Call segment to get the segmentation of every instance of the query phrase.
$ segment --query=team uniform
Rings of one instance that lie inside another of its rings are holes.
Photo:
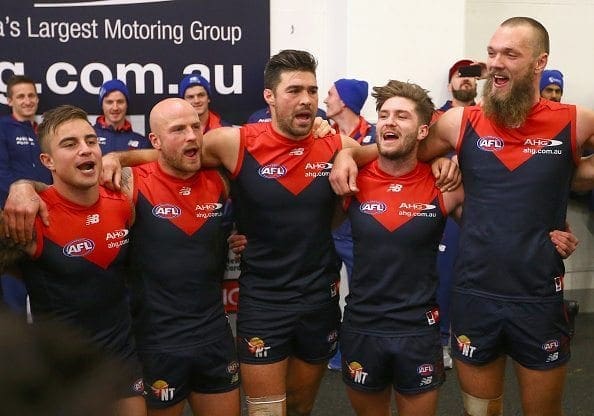
[[[350,221],[346,220],[333,230],[333,234],[334,242],[337,253],[341,260],[345,265],[347,272],[347,276],[349,279],[352,274],[353,262],[353,243],[351,233],[351,228]],[[359,116],[359,125],[348,135],[362,145],[366,145],[375,143],[375,134],[376,136],[375,126],[366,121],[363,117]],[[339,131],[339,126],[335,124],[333,127],[337,131]]]
[[[490,362],[505,353],[527,368],[542,369],[556,367],[568,361],[570,355],[568,325],[563,305],[563,286],[564,264],[549,237],[549,231],[564,228],[571,176],[579,155],[576,149],[576,107],[541,99],[532,109],[523,127],[511,129],[494,125],[484,115],[480,107],[465,107],[462,119],[462,129],[457,145],[460,167],[464,177],[465,199],[458,257],[456,261],[452,305],[452,348],[456,358],[477,365]]]
[[[77,205],[65,199],[51,186],[39,195],[47,204],[51,217],[51,227],[45,227],[38,218],[35,223],[36,249],[31,261],[26,261],[22,268],[30,298],[31,309],[34,321],[53,320],[64,322],[81,333],[113,358],[121,361],[129,383],[120,394],[124,397],[143,394],[143,382],[131,332],[131,320],[125,278],[125,264],[129,238],[128,231],[132,215],[132,206],[127,198],[100,187],[99,201],[90,207]]]
[[[121,128],[116,129],[112,126],[106,123],[104,115],[98,117],[94,126],[93,126],[97,135],[99,144],[103,155],[116,151],[123,151],[141,149],[149,149],[153,147],[150,141],[143,136],[133,131],[130,123],[127,119]]]
[[[437,246],[442,234],[446,215],[442,194],[437,188],[429,165],[418,163],[414,170],[398,178],[379,170],[378,162],[374,161],[361,169],[357,181],[360,191],[345,203],[352,226],[355,260],[351,286],[347,297],[341,332],[341,345],[344,383],[355,389],[365,391],[382,391],[391,384],[396,391],[407,395],[434,389],[443,383],[445,377],[439,331],[439,312],[436,299],[438,281],[436,271]]]
[[[40,161],[39,156],[41,152],[36,132],[37,124],[29,121],[18,121],[11,115],[0,117],[0,206],[3,207],[11,184],[15,181],[21,179],[28,179],[48,184],[52,183],[51,173]],[[22,281],[5,273],[2,277],[2,289],[4,301],[13,310],[26,314],[26,290]]]
[[[332,356],[336,348],[340,313],[338,306],[338,290],[339,270],[330,230],[336,199],[328,180],[334,154],[342,148],[341,135],[332,135],[317,140],[311,136],[299,141],[288,139],[275,132],[269,122],[245,125],[240,130],[240,146],[238,162],[232,174],[232,192],[238,232],[247,236],[249,243],[242,255],[239,298],[238,325],[238,350],[240,361],[253,364],[277,362],[291,355],[312,363],[322,362]]]
[[[211,110],[208,110],[208,121],[205,126],[203,134],[204,133],[205,135],[208,131],[221,127],[227,127],[231,126],[231,124],[221,119],[220,115],[215,112]]]
[[[232,334],[223,308],[221,286],[227,246],[221,224],[226,196],[225,183],[217,170],[201,170],[188,179],[175,178],[163,172],[157,161],[133,168],[136,218],[132,233],[132,272],[133,320],[138,347],[144,371],[147,389],[147,404],[153,408],[164,408],[184,400],[190,392],[215,393],[230,391],[238,387],[239,380],[238,365]]]

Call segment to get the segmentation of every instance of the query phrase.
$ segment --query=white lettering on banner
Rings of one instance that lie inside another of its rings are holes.
[[[117,19],[113,22],[109,19],[104,19],[104,35],[105,39],[146,40],[172,40],[174,44],[181,45],[184,39],[183,34],[183,26],[180,24],[170,25],[172,24],[164,24],[159,20],[155,23],[148,24],[139,22],[135,20],[131,23],[123,23],[121,19]]]
[[[208,40],[229,42],[233,45],[242,38],[242,29],[238,26],[217,26],[205,25],[200,21],[193,21],[190,25],[190,36],[193,40],[206,41]]]
[[[91,22],[85,22],[81,23],[77,22],[70,22],[58,21],[50,22],[46,21],[34,22],[31,17],[27,17],[27,34],[29,38],[58,39],[59,42],[66,43],[73,39],[98,39],[97,32],[98,24],[94,18]]]
[[[126,79],[129,86],[134,85],[133,91],[137,94],[147,94],[147,80],[152,80],[152,94],[163,94],[165,87],[163,69],[159,64],[151,63],[144,65],[137,63],[117,63],[115,73],[105,64],[97,62],[87,63],[79,72],[73,64],[66,62],[56,62],[47,67],[45,81],[50,91],[60,95],[67,95],[72,93],[80,86],[86,92],[94,95],[98,94],[101,83],[114,78],[121,79]],[[230,87],[225,84],[225,65],[214,65],[214,80],[210,79],[215,89],[220,95],[242,94],[243,65],[232,65],[233,71]],[[6,84],[2,81],[4,72],[20,75],[25,74],[26,70],[23,62],[5,62],[0,62],[0,104],[7,104],[6,95]],[[185,67],[184,73],[189,73],[196,68],[207,69],[201,73],[210,73],[206,65],[198,64],[192,64]],[[100,72],[102,81],[98,85],[94,85],[91,80],[94,72]],[[178,84],[167,84],[167,92],[173,94],[177,93]],[[41,93],[42,89],[40,84],[36,84],[37,92]]]

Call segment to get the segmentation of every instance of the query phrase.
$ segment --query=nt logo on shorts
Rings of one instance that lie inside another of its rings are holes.
[[[173,400],[175,389],[174,387],[170,387],[166,381],[162,380],[157,380],[151,385],[151,389],[155,397],[161,401],[167,402]]]
[[[244,340],[247,344],[249,352],[257,358],[264,358],[268,356],[268,350],[271,348],[268,346],[266,346],[265,342],[261,339],[257,337],[253,337],[249,340]]]
[[[366,378],[368,377],[368,373],[364,371],[363,367],[359,362],[354,361],[350,363],[349,362],[348,367],[350,376],[355,383],[364,385],[366,382]]]
[[[459,350],[461,351],[462,355],[473,359],[473,355],[477,348],[471,345],[471,340],[465,335],[461,335],[460,337],[456,336],[456,338]]]

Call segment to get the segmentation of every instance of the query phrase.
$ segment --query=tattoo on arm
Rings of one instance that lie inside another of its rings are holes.
[[[132,196],[132,172],[131,168],[123,168],[121,172],[121,186],[122,192],[123,192],[127,195]]]

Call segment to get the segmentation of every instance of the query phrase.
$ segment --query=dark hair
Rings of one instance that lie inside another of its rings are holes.
[[[549,37],[548,33],[546,29],[541,23],[534,19],[529,17],[523,17],[513,17],[506,20],[500,25],[501,27],[506,26],[514,26],[527,25],[534,29],[536,36],[533,43],[535,57],[542,53],[549,53],[550,46]]]
[[[12,98],[12,89],[15,85],[24,83],[27,84],[31,84],[35,89],[35,82],[31,79],[23,75],[14,75],[9,78],[9,79],[7,83],[7,96],[8,98]]]
[[[0,354],[3,358],[0,362],[0,391],[2,391],[2,414],[25,416],[43,415],[48,416],[96,416],[115,415],[114,404],[118,398],[118,389],[122,384],[122,374],[119,366],[77,332],[56,321],[38,322],[29,325],[20,317],[5,312],[0,314]]]
[[[422,124],[429,124],[434,110],[434,105],[431,99],[428,95],[428,91],[416,84],[394,80],[390,80],[385,86],[377,87],[373,87],[372,97],[376,98],[376,110],[379,112],[384,103],[389,99],[395,97],[401,97],[409,99],[415,103],[415,110],[419,119]]]
[[[49,135],[53,134],[60,125],[68,121],[79,119],[84,120],[88,122],[87,113],[80,108],[70,105],[62,105],[53,109],[49,110],[43,114],[43,120],[38,127],[38,134],[41,150],[46,153],[49,149],[49,142],[48,144]]]
[[[310,72],[315,75],[317,66],[317,62],[314,56],[309,53],[309,52],[297,50],[283,50],[271,57],[266,65],[264,72],[264,87],[273,90],[277,87],[280,82],[280,77],[283,72],[298,71]]]

